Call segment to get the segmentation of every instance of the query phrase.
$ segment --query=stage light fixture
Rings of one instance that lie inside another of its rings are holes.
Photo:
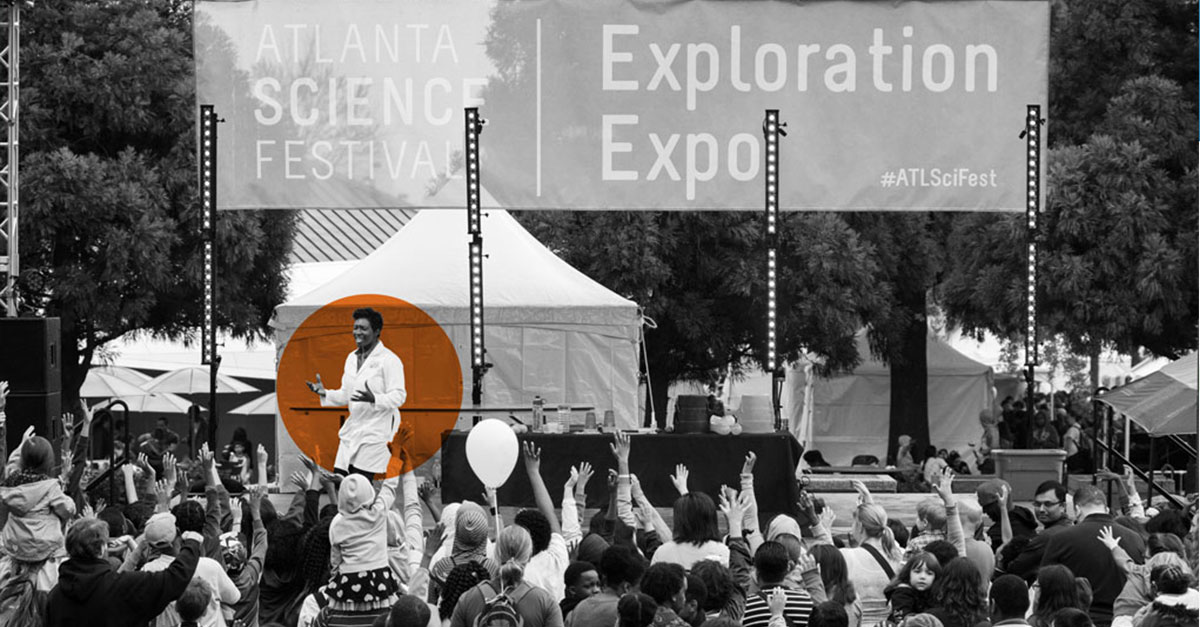
[[[774,372],[777,367],[777,266],[776,261],[779,217],[778,212],[779,167],[778,148],[780,134],[779,114],[778,110],[770,109],[765,112],[763,125],[765,156],[764,204],[765,208],[764,225],[767,254],[767,340],[766,363],[768,371]]]
[[[1027,323],[1025,344],[1026,366],[1031,368],[1039,362],[1039,345],[1037,331],[1037,299],[1036,288],[1037,284],[1038,238],[1038,221],[1040,206],[1040,165],[1041,147],[1039,129],[1041,122],[1040,105],[1028,105],[1025,131],[1022,135],[1026,141],[1027,165]]]
[[[781,136],[786,136],[785,124],[780,121],[779,109],[766,109],[762,127],[764,142],[764,209],[764,240],[767,250],[767,326],[766,368],[772,375],[772,404],[775,430],[780,431],[782,427],[781,416],[781,399],[784,373],[777,355],[778,339],[777,252],[780,242],[779,231],[781,220],[779,212],[780,165],[779,144]]]
[[[469,251],[469,290],[472,384],[472,403],[477,406],[482,404],[482,380],[490,365],[486,361],[486,350],[484,340],[483,251],[479,155],[479,136],[486,121],[481,117],[477,108],[465,108],[464,147],[465,151],[467,227],[470,238]]]
[[[201,139],[200,162],[201,210],[203,248],[203,326],[201,330],[201,364],[211,364],[215,361],[216,343],[215,308],[215,251],[216,187],[217,158],[216,149],[218,120],[213,105],[201,105],[200,110],[200,129]]]

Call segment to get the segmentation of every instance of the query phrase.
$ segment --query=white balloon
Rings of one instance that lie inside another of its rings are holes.
[[[492,418],[483,420],[473,426],[468,435],[465,448],[469,465],[480,480],[486,487],[497,488],[505,483],[514,469],[519,453],[518,441],[511,427],[504,421]]]

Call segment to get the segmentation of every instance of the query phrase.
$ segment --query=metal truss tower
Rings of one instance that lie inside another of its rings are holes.
[[[18,313],[18,300],[16,290],[16,280],[20,272],[18,231],[19,221],[19,138],[19,58],[20,0],[9,0],[5,3],[2,29],[5,39],[0,47],[0,68],[4,73],[0,78],[0,86],[4,91],[0,105],[0,150],[3,160],[0,164],[0,186],[3,192],[0,202],[3,207],[3,219],[0,223],[0,278],[0,298],[7,317],[16,317]]]

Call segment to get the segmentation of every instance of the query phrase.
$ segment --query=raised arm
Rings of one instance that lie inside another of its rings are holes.
[[[648,518],[648,522],[657,534],[660,540],[664,542],[671,540],[673,534],[671,529],[644,493],[636,476],[631,475],[631,489],[632,495],[643,515]]]
[[[1135,563],[1124,549],[1120,547],[1120,538],[1114,535],[1111,525],[1101,528],[1098,538],[1110,551],[1120,570],[1126,575],[1131,572],[1131,567]]]
[[[268,481],[267,473],[268,453],[264,445],[260,443],[257,447],[256,483],[259,485],[267,485]]]
[[[743,529],[748,541],[752,555],[764,541],[760,528],[760,523],[756,497],[754,489],[754,476],[753,472],[757,457],[752,450],[746,456],[740,476],[741,493],[747,495],[747,507],[744,514]]]
[[[562,535],[562,528],[555,512],[551,497],[540,474],[540,450],[532,441],[524,441],[523,446],[523,456],[526,473],[533,492],[534,499],[538,509],[548,520],[552,534],[556,533]]]
[[[622,522],[631,527],[636,527],[636,520],[632,512],[632,501],[629,476],[629,458],[631,446],[630,435],[618,430],[614,435],[616,440],[611,446],[612,452],[617,461],[618,468],[617,483],[617,515]]]
[[[261,518],[261,502],[266,493],[266,486],[262,485],[249,486],[246,497],[252,523],[252,536],[250,552],[246,565],[238,579],[239,588],[244,595],[250,587],[257,585],[263,569],[263,565],[268,547],[268,537]]]
[[[90,435],[93,419],[93,410],[81,398],[80,408],[83,415],[83,419],[79,435],[74,442],[71,469],[67,482],[66,493],[76,500],[77,506],[84,504],[86,500],[80,488],[80,483],[86,466],[90,441]],[[4,434],[0,433],[0,438],[4,438]]]
[[[127,503],[131,504],[138,501],[138,497],[134,477],[135,468],[130,463],[126,463],[121,466],[121,471],[123,475]]]
[[[418,495],[420,499],[426,506],[429,510],[435,522],[441,519],[443,509],[440,497],[440,493],[439,478],[435,476],[424,482],[418,487]]]
[[[1008,544],[1012,541],[1013,535],[1011,524],[1009,508],[1009,491],[1007,485],[1001,485],[999,497],[1000,505],[1000,513],[1001,537],[1002,545]]]
[[[873,497],[865,483],[857,479],[852,480],[852,485],[858,494],[859,496],[859,503],[869,505],[874,503]]]
[[[948,468],[943,470],[942,474],[934,489],[941,499],[945,509],[948,541],[955,546],[959,555],[966,556],[966,550],[964,532],[961,521],[958,515],[958,506],[952,490],[952,484],[954,477],[954,472]]]
[[[797,504],[800,511],[804,513],[806,519],[814,522],[811,528],[813,532],[812,542],[814,546],[823,544],[833,546],[832,525],[837,516],[829,506],[824,507],[820,515],[817,515],[811,495],[805,490],[801,490]]]
[[[576,505],[576,494],[579,494],[579,501],[585,500],[583,489],[592,474],[591,464],[584,462],[579,467],[571,467],[569,479],[565,482],[562,503],[562,531],[564,539],[569,547],[580,540],[582,536],[579,514]]]

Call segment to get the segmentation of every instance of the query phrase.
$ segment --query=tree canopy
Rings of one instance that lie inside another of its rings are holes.
[[[766,250],[761,237],[761,214],[706,212],[518,212],[520,221],[561,257],[601,283],[642,305],[657,327],[646,331],[646,345],[655,409],[663,420],[669,383],[683,380],[716,382],[731,365],[738,375],[747,362],[765,368],[766,324]],[[821,357],[826,370],[850,369],[859,362],[853,338],[865,319],[881,311],[886,300],[871,283],[876,269],[870,250],[838,217],[828,214],[788,215],[782,224],[778,268],[778,352],[781,363],[807,352]]]
[[[195,107],[190,2],[102,2],[89,0],[69,3],[40,3],[23,11],[22,40],[22,271],[19,281],[24,315],[60,316],[62,322],[64,406],[72,406],[89,365],[103,345],[130,332],[144,330],[179,338],[195,330],[202,319],[202,250],[195,153]],[[290,212],[223,212],[217,220],[218,323],[240,336],[261,332],[284,291],[284,267],[291,244],[294,219]]]

